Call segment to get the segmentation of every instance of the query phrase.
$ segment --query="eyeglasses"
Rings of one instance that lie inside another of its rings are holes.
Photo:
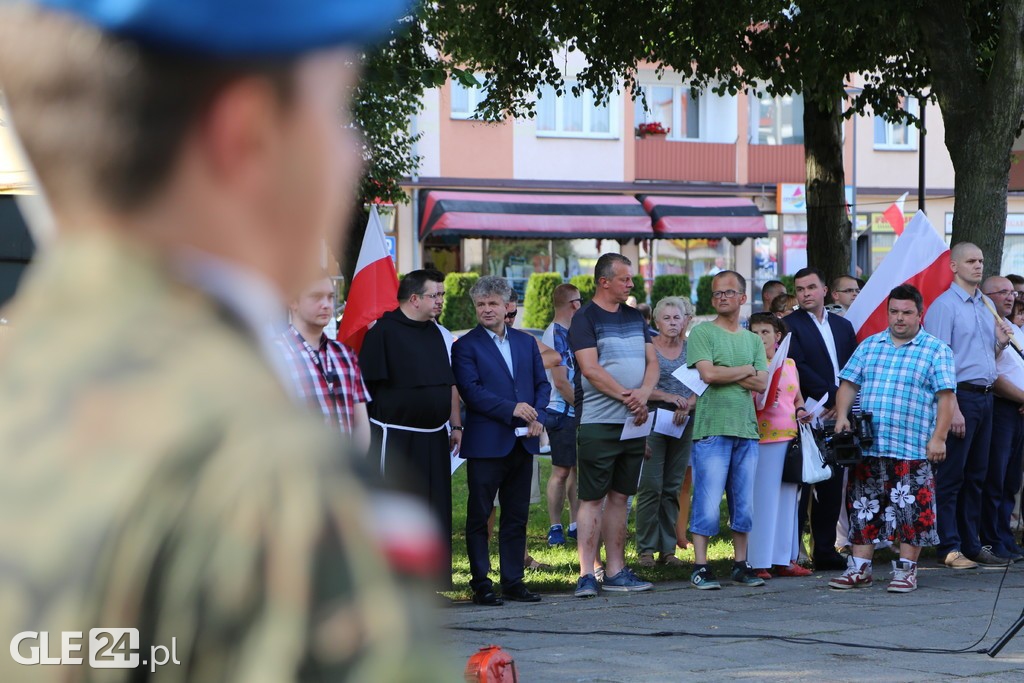
[[[1017,297],[1017,292],[1014,290],[997,290],[999,291],[988,292],[984,292],[985,295],[991,297],[996,296],[1001,297],[1012,296]]]
[[[510,312],[506,312],[505,316],[504,316],[506,320],[513,320],[515,319],[517,315],[517,311],[512,311]]]
[[[836,292],[846,294],[859,294],[861,290],[858,288],[846,288],[848,289],[835,290]]]
[[[712,292],[712,297],[715,299],[719,299],[726,298],[730,299],[734,298],[740,294],[738,291],[730,289],[731,290],[717,291]]]

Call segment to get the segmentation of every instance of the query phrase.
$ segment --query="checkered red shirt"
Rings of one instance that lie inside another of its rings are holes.
[[[357,359],[347,347],[322,335],[317,349],[306,342],[294,326],[290,325],[276,340],[287,365],[295,394],[308,405],[319,407],[328,426],[337,425],[343,434],[351,434],[355,403],[367,403],[370,398],[359,368]]]

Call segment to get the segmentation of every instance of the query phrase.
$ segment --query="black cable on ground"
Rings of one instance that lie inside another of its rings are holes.
[[[691,637],[705,639],[730,639],[776,641],[804,645],[812,644],[821,645],[829,645],[853,649],[878,650],[896,652],[930,654],[988,654],[988,648],[975,649],[987,636],[992,626],[1003,586],[1011,565],[1007,565],[1000,580],[986,629],[978,639],[969,645],[958,649],[944,648],[918,648],[864,644],[809,637],[743,633],[739,634],[719,633],[714,634],[677,630],[638,632],[607,630],[595,630],[583,632],[567,632],[560,630],[536,629],[509,627],[448,626],[448,630],[487,633],[507,633],[531,635],[598,635],[620,637],[664,638],[677,637]]]

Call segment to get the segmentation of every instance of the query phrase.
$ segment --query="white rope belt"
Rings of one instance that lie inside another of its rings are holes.
[[[420,433],[435,433],[448,428],[448,421],[436,428],[418,428],[401,425],[384,423],[376,419],[370,418],[370,422],[377,425],[382,428],[383,433],[380,457],[380,470],[382,478],[385,472],[386,449],[389,429]]]

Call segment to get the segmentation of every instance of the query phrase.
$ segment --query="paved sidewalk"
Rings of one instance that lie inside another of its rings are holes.
[[[735,680],[921,681],[952,678],[983,678],[987,681],[1024,681],[1024,630],[994,658],[979,653],[933,654],[857,649],[828,644],[797,644],[756,638],[765,634],[867,644],[886,644],[912,648],[962,649],[974,643],[987,628],[1003,570],[953,571],[936,567],[931,559],[919,569],[919,590],[910,594],[887,594],[888,567],[877,566],[871,588],[838,591],[827,588],[827,582],[837,571],[804,578],[775,578],[762,588],[742,588],[725,581],[721,591],[698,591],[681,582],[658,584],[651,593],[605,594],[589,600],[575,599],[570,593],[545,595],[542,603],[526,605],[512,602],[498,608],[459,603],[438,612],[443,626],[476,628],[479,632],[449,628],[445,636],[460,667],[482,644],[499,644],[513,655],[522,681],[630,681]],[[1024,565],[1009,568],[987,638],[974,649],[991,646],[1024,611]],[[685,635],[646,638],[638,634],[675,630],[717,636],[711,639]],[[571,635],[501,633],[499,628],[537,629]],[[619,631],[625,635],[594,635],[595,630]]]

